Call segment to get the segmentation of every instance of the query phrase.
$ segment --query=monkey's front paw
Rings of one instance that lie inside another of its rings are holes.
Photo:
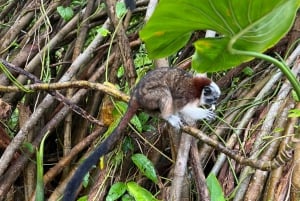
[[[179,128],[183,125],[182,124],[180,117],[179,117],[175,115],[170,115],[167,119],[167,120],[171,126],[177,129],[181,129]]]
[[[211,110],[205,110],[205,114],[206,112],[204,120],[205,119],[210,121],[215,119],[216,118],[216,114]]]

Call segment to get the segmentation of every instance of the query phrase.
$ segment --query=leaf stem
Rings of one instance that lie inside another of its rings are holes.
[[[261,53],[249,51],[245,51],[233,49],[232,46],[228,46],[229,51],[233,54],[237,54],[242,55],[249,56],[262,59],[271,63],[278,67],[281,71],[287,78],[291,84],[297,95],[298,99],[300,99],[300,84],[299,82],[291,70],[286,64],[283,60],[282,62],[272,57]]]

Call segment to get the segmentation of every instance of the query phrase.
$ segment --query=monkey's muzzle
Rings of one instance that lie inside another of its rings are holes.
[[[199,105],[198,107],[205,109],[210,109],[208,110],[214,111],[216,109],[216,105],[214,104],[207,104],[203,105]]]

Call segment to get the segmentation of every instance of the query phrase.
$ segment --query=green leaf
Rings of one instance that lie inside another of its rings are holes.
[[[152,124],[147,123],[150,118],[150,115],[144,112],[142,112],[138,114],[138,117],[142,125],[142,130],[145,131],[151,131],[155,130],[155,129]]]
[[[299,99],[295,90],[292,90],[292,96],[295,101],[298,102],[300,101],[300,99]]]
[[[281,127],[277,128],[274,128],[274,132],[278,132],[276,133],[280,132],[283,132],[284,130],[284,128],[279,128]]]
[[[116,5],[116,14],[118,18],[120,18],[124,15],[126,14],[127,10],[124,2],[117,2]]]
[[[191,35],[191,33],[182,33],[181,35],[168,33],[158,32],[156,33],[158,38],[157,39],[159,40],[152,40],[151,35],[150,37],[147,33],[141,32],[140,33],[140,37],[142,37],[142,40],[146,43],[146,47],[148,51],[149,59],[165,57],[170,55],[174,53],[184,46],[188,41]],[[157,42],[153,43],[149,41]],[[164,38],[163,39],[163,40],[160,39]]]
[[[91,173],[87,172],[83,179],[82,184],[85,189],[88,185],[90,178],[90,174]]]
[[[104,37],[108,36],[111,32],[107,29],[103,27],[101,27],[97,29],[97,32],[103,36]]]
[[[235,55],[233,58],[232,55],[226,49],[229,42],[229,38],[223,37],[225,38],[206,38],[199,40],[194,43],[195,49],[195,54],[193,55],[192,64],[193,68],[197,71],[202,72],[210,72],[222,70],[225,70],[224,66],[225,67],[232,67],[239,63],[241,63],[244,61],[252,59],[249,57],[243,56],[239,56]]]
[[[198,71],[207,71],[211,72],[215,71],[228,69],[253,58],[234,54],[232,49],[247,51],[262,52],[277,43],[287,32],[292,25],[297,11],[300,4],[300,0],[267,0],[263,1],[259,0],[245,0],[241,1],[235,0],[177,0],[175,4],[173,0],[160,1],[155,11],[149,21],[139,35],[145,43],[150,56],[154,58],[167,56],[177,51],[185,45],[193,31],[210,29],[216,31],[222,38],[201,39],[195,42],[195,46],[196,50],[193,59],[193,68]]]
[[[113,184],[110,189],[106,198],[106,201],[113,201],[119,199],[126,191],[126,185],[122,182],[118,182],[114,184]]]
[[[139,113],[138,117],[141,122],[143,125],[149,120],[150,116],[150,115],[144,112],[140,112],[142,113]]]
[[[36,193],[35,191],[36,200],[43,201],[44,199],[44,188],[43,175],[44,171],[43,166],[44,147],[45,141],[49,133],[47,132],[42,139],[41,143],[40,144],[40,148],[37,150],[36,155],[37,174],[36,185]]]
[[[122,150],[125,154],[126,153],[130,151],[134,151],[134,144],[132,140],[129,136],[125,136],[124,141],[123,139]]]
[[[300,117],[300,110],[298,109],[291,109],[289,112],[288,118],[289,117]]]
[[[18,81],[10,72],[2,62],[0,62],[0,68],[7,77],[13,84],[14,82],[14,85],[24,92],[29,93],[29,92],[33,92],[33,91],[24,87],[23,84]]]
[[[83,196],[76,200],[79,201],[87,201],[88,200],[88,196],[86,195]]]
[[[74,15],[73,11],[71,7],[67,7],[59,6],[58,8],[57,6],[57,11],[59,14],[65,21],[69,21]]]
[[[34,147],[31,143],[27,142],[24,142],[22,146],[24,147],[22,148],[24,148],[31,153],[34,153]]]
[[[248,76],[252,76],[254,73],[253,69],[249,67],[245,67],[247,68],[244,68],[242,72],[246,75]]]
[[[117,77],[119,78],[123,77],[125,73],[125,69],[124,66],[120,66],[122,67],[118,68],[117,73]]]
[[[124,160],[124,156],[125,157],[123,152],[122,151],[118,151],[114,154],[116,155],[113,157],[113,165],[116,166],[120,165]]]
[[[158,179],[156,173],[155,168],[153,164],[145,155],[141,154],[134,154],[131,158],[134,163],[143,174],[144,175],[155,183],[158,183]]]
[[[132,124],[133,124],[138,131],[138,132],[142,132],[142,126],[141,122],[137,116],[138,115],[134,115],[130,122]]]
[[[136,52],[134,60],[134,65],[135,63],[136,68],[139,68],[136,70],[140,70],[145,71],[145,65],[151,65],[153,61],[150,59],[148,53],[146,53],[145,46],[143,43],[139,48],[140,49]],[[138,71],[137,73],[139,73]],[[141,67],[143,68],[140,68]]]
[[[127,185],[127,189],[130,195],[134,197],[135,201],[160,201],[157,199],[148,191],[134,182],[128,182]]]
[[[140,133],[142,130],[142,125],[138,117],[136,116],[138,115],[134,115],[132,119],[130,121],[131,124],[134,125],[134,126]],[[116,102],[116,107],[124,114],[126,111],[128,106],[127,103],[119,101]],[[114,111],[113,114],[115,113]]]
[[[124,201],[135,201],[133,197],[128,194],[125,194],[124,197],[123,195],[121,200]]]
[[[225,200],[221,185],[220,184],[215,175],[211,173],[209,175],[206,180],[209,192],[210,192],[210,195],[211,201],[225,201]]]

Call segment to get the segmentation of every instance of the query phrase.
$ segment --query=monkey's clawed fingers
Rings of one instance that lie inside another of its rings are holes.
[[[215,119],[216,118],[216,114],[211,110],[210,109],[208,110],[204,110],[206,111],[206,115],[205,119],[211,121]]]
[[[171,126],[177,129],[181,129],[180,128],[183,124],[179,116],[174,115],[170,115],[167,119],[167,120]]]

